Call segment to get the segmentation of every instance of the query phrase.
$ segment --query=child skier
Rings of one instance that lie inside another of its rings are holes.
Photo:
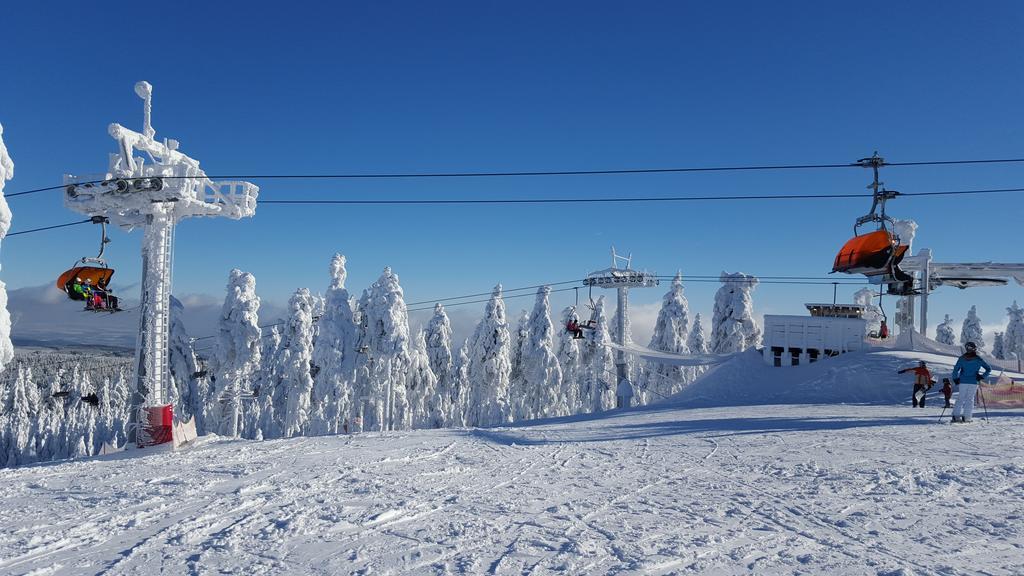
[[[952,373],[953,382],[959,389],[956,403],[953,409],[952,422],[970,422],[973,410],[974,402],[979,383],[985,379],[991,371],[990,367],[977,353],[977,345],[973,342],[966,342],[965,347],[965,352],[958,360]]]
[[[950,400],[951,400],[953,389],[951,384],[949,378],[943,378],[943,386],[941,390],[943,395],[945,399],[945,404],[944,408],[950,408],[951,406]]]
[[[898,375],[912,370],[915,374],[915,381],[912,398],[913,407],[925,408],[925,397],[927,390],[929,390],[934,382],[931,374],[927,369],[925,361],[920,361],[918,367],[908,368],[898,371]]]

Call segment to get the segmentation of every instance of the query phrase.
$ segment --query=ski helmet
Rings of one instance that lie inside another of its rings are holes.
[[[965,344],[965,350],[969,352],[976,352],[977,350],[977,346],[974,342],[970,341]]]

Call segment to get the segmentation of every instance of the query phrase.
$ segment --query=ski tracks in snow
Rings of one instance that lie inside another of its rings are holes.
[[[898,408],[837,406],[813,409],[820,417],[808,417],[808,406],[776,406],[694,410],[644,410],[506,429],[441,430],[251,442],[212,440],[178,453],[111,457],[0,471],[0,502],[6,518],[0,529],[0,574],[86,573],[97,574],[244,572],[250,574],[704,574],[905,574],[1014,573],[1024,552],[1024,461],[1016,448],[1024,436],[1008,417],[986,426],[938,428],[930,418],[910,423]]]

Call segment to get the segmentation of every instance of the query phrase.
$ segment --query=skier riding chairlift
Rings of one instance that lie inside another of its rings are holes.
[[[112,294],[108,284],[114,273],[112,268],[107,267],[106,261],[102,258],[105,246],[110,241],[105,234],[106,217],[96,216],[91,221],[102,225],[100,250],[96,258],[84,257],[78,261],[75,266],[61,274],[56,283],[57,288],[64,292],[73,301],[85,301],[87,311],[100,311],[115,312],[120,311],[118,298]]]
[[[566,324],[566,331],[573,333],[573,339],[584,339],[583,330],[586,329],[592,330],[596,328],[596,320],[593,316],[596,315],[596,309],[592,312],[592,318],[581,324],[578,320],[578,316],[576,312],[576,306],[570,307],[569,319]]]

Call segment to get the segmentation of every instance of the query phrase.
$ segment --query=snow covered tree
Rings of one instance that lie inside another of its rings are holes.
[[[468,406],[470,399],[469,374],[470,359],[469,352],[469,342],[467,338],[460,347],[452,368],[452,385],[453,391],[452,396],[453,400],[448,417],[449,426],[463,427],[467,425]]]
[[[529,315],[526,310],[522,310],[518,319],[515,332],[513,336],[509,394],[513,420],[517,421],[531,419],[531,415],[528,406],[529,401],[523,378],[523,349],[529,337]]]
[[[250,388],[253,374],[260,361],[260,341],[262,333],[258,323],[260,300],[255,291],[255,276],[234,268],[230,273],[226,296],[219,322],[219,331],[216,344],[215,371],[217,386],[212,402],[220,404],[215,425],[218,433],[234,436],[238,433],[238,416],[241,410],[240,397],[242,391]]]
[[[427,353],[425,333],[420,329],[417,334],[410,356],[410,363],[405,384],[412,420],[412,427],[420,429],[427,428],[442,428],[446,422],[442,408],[442,403],[437,390],[437,379],[430,367],[430,359]]]
[[[7,180],[12,179],[14,174],[14,165],[3,140],[3,126],[0,124],[0,244],[8,232],[11,224],[12,216],[3,192]],[[11,320],[7,305],[6,285],[0,280],[0,372],[2,372],[5,366],[10,363],[14,355],[13,346],[10,339],[11,325]]]
[[[19,367],[10,392],[10,410],[5,415],[5,435],[7,439],[7,447],[6,465],[11,466],[31,463],[37,460],[35,437],[33,435],[33,420],[39,409],[39,398],[38,389],[32,379],[31,368]]]
[[[674,278],[669,291],[664,295],[662,305],[657,318],[652,337],[648,346],[650,349],[675,354],[688,354],[689,318],[688,302],[684,294],[681,271]],[[689,370],[685,367],[651,362],[646,368],[639,386],[641,393],[640,402],[645,403],[652,400],[646,397],[645,391],[653,391],[657,397],[666,397],[679,391],[691,378]]]
[[[954,330],[952,325],[953,321],[951,317],[947,314],[946,314],[943,322],[938,325],[936,329],[936,341],[943,344],[951,345],[955,345],[956,341]]]
[[[977,346],[979,351],[985,348],[985,344],[981,322],[977,315],[976,306],[972,306],[963,322],[961,331],[960,344],[963,345],[969,342],[974,342]]]
[[[512,419],[512,411],[509,402],[509,393],[511,369],[512,342],[506,318],[500,283],[494,289],[491,297],[485,308],[484,316],[477,326],[471,341],[469,353],[470,362],[468,371],[469,385],[469,404],[467,408],[467,425],[478,427],[498,426],[510,423]]]
[[[1004,332],[995,332],[994,337],[994,341],[992,353],[993,357],[1000,360],[1006,359]]]
[[[1004,338],[1004,349],[1006,357],[1010,358],[1014,357],[1024,359],[1024,308],[1020,308],[1015,300],[1013,305],[1007,309],[1009,318]]]
[[[615,406],[615,394],[617,386],[613,352],[609,345],[611,342],[610,333],[605,312],[605,299],[602,295],[595,303],[595,315],[596,323],[594,329],[586,335],[583,353],[582,365],[584,377],[584,384],[581,391],[581,399],[584,404],[584,409],[590,412],[599,412],[611,409]]]
[[[882,309],[873,302],[877,295],[874,290],[867,288],[862,288],[853,294],[854,303],[864,307],[863,317],[866,322],[866,328],[868,332],[878,332],[883,318]]]
[[[521,377],[523,398],[522,409],[523,420],[568,414],[568,407],[562,404],[562,373],[554,349],[554,329],[550,319],[549,286],[542,286],[538,290],[534,307],[529,317],[526,339],[523,344]]]
[[[695,315],[691,330],[687,340],[687,346],[691,354],[708,354],[708,348],[700,314]],[[692,379],[696,379],[707,370],[707,366],[697,366],[692,368]]]
[[[575,307],[567,307],[562,311],[560,319],[560,327],[557,333],[557,358],[562,371],[562,383],[558,405],[566,407],[567,415],[576,414],[582,411],[581,389],[583,384],[582,371],[582,353],[579,344],[582,340],[575,339],[573,334],[564,328],[571,320],[579,321]]]
[[[313,379],[311,373],[314,335],[313,322],[314,301],[308,289],[302,288],[294,293],[289,302],[290,315],[287,321],[283,336],[284,347],[280,356],[280,365],[281,382],[277,385],[286,391],[287,401],[283,424],[283,437],[302,436],[306,431],[309,423],[310,409],[310,401],[313,385]]]
[[[198,368],[193,345],[183,321],[184,306],[176,297],[170,296],[169,367],[172,384],[172,391],[175,398],[174,407],[175,420],[185,421],[202,416],[205,398],[200,397],[196,375]],[[202,429],[197,421],[197,430]]]
[[[350,416],[357,352],[356,348],[358,335],[349,294],[345,287],[347,275],[345,255],[335,253],[330,265],[331,282],[324,299],[324,308],[318,324],[318,330],[312,358],[316,373],[312,401],[313,415],[311,425],[311,434],[336,434]]]
[[[718,354],[738,352],[760,345],[761,331],[753,317],[753,306],[751,293],[759,283],[756,277],[740,273],[731,274],[723,272],[719,279],[724,285],[716,292],[712,326],[711,351]]]
[[[442,427],[452,425],[455,420],[454,415],[459,402],[456,375],[453,371],[452,332],[450,321],[442,305],[438,302],[435,306],[433,315],[427,326],[425,335],[426,351],[429,361],[430,368],[437,380],[436,389],[443,420]]]
[[[687,346],[691,354],[704,354],[708,353],[708,348],[702,324],[701,316],[698,312],[694,318],[692,328],[687,340]]]
[[[253,403],[254,408],[249,415],[254,424],[251,438],[260,439],[278,438],[282,433],[280,422],[284,409],[283,405],[279,406],[275,404],[275,400],[283,397],[278,391],[280,356],[283,351],[283,338],[279,326],[273,326],[269,335],[264,340],[261,350],[261,359],[259,373],[254,390],[258,391]]]
[[[358,364],[361,393],[364,400],[363,411],[363,429],[372,430],[405,429],[411,425],[404,385],[410,360],[408,314],[398,276],[389,268],[385,268],[381,276],[360,299],[360,347],[366,351],[359,359]]]

